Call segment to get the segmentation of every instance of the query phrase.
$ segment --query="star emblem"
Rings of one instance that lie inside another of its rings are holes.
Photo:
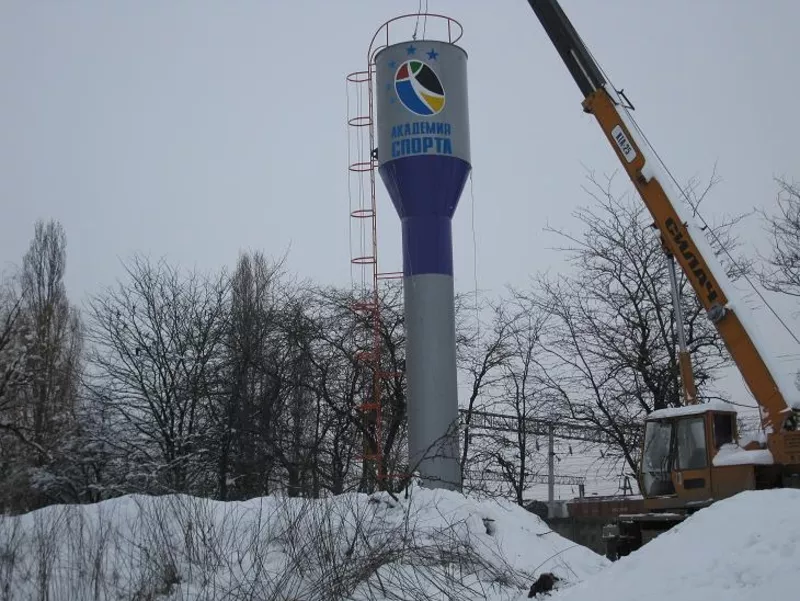
[[[396,68],[397,64],[397,62],[393,60],[392,60],[388,62],[388,64],[389,68],[394,69]]]
[[[411,45],[406,49],[408,55],[414,55],[416,51],[416,47],[415,47],[412,45]]]
[[[427,55],[430,60],[436,60],[437,56],[438,58],[438,53],[434,50],[436,49],[431,49],[427,54]]]

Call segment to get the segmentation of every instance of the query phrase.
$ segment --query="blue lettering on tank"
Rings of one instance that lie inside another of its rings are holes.
[[[405,137],[400,140],[393,141],[391,147],[391,152],[392,158],[396,158],[413,155],[426,154],[453,155],[452,143],[449,138],[430,136],[419,136],[417,137]]]
[[[420,121],[394,125],[391,129],[391,158],[423,154],[452,155],[451,124],[444,122],[436,122]]]

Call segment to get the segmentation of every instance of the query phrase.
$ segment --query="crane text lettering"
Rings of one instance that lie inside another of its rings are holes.
[[[612,137],[628,163],[632,162],[636,158],[637,154],[633,146],[620,125],[616,125],[611,131]]]
[[[665,222],[666,228],[680,253],[687,262],[690,269],[700,287],[706,291],[706,298],[709,303],[714,302],[719,296],[711,280],[705,270],[701,265],[696,253],[689,249],[690,243],[681,231],[677,223],[670,217]]]

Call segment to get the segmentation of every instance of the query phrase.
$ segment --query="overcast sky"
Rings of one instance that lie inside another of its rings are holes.
[[[385,20],[417,9],[418,1],[132,0],[0,0],[0,268],[19,263],[37,218],[57,218],[68,232],[68,290],[79,302],[120,275],[120,259],[139,251],[205,270],[233,265],[240,249],[260,249],[274,256],[289,250],[289,266],[301,276],[327,283],[350,283],[345,75],[364,68],[370,37]],[[702,209],[711,222],[727,214],[774,207],[777,190],[773,177],[800,178],[800,119],[797,115],[800,3],[795,0],[561,0],[565,12],[618,87],[623,87],[637,108],[636,117],[679,181],[710,177],[715,162],[721,180]],[[579,92],[525,0],[429,0],[430,12],[446,13],[464,23],[468,59],[474,189],[467,188],[454,221],[456,287],[472,290],[476,266],[479,288],[498,293],[505,284],[523,285],[532,272],[559,268],[560,255],[548,249],[557,242],[541,231],[546,224],[577,229],[570,212],[590,200],[581,189],[588,167],[604,174],[618,169],[616,159],[592,117],[582,113]],[[400,270],[399,224],[379,182],[381,269]],[[763,246],[761,224],[752,217],[739,232]],[[770,322],[783,352],[798,352]],[[788,318],[792,305],[776,304]]]

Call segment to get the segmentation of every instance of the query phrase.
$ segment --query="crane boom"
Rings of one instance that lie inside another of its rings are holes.
[[[668,251],[674,256],[713,323],[747,385],[762,410],[762,422],[768,432],[777,433],[796,426],[798,403],[796,388],[769,365],[766,353],[748,316],[746,306],[730,302],[731,286],[703,232],[681,206],[664,169],[628,114],[618,92],[612,88],[556,0],[527,0],[532,8],[582,93],[584,111],[594,115],[624,168],[649,211]],[[777,436],[768,444],[776,461],[781,463],[798,457],[796,449],[784,448],[783,436]]]

